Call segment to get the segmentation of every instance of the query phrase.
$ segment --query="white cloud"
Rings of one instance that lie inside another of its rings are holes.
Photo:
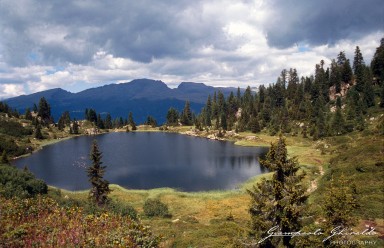
[[[18,91],[29,94],[37,91],[59,87],[72,91],[114,82],[120,83],[139,78],[150,78],[162,80],[174,87],[177,82],[188,81],[204,82],[214,86],[254,86],[261,83],[274,83],[282,69],[296,68],[300,75],[308,76],[314,72],[315,65],[322,59],[328,64],[341,50],[345,50],[348,57],[352,60],[355,46],[359,45],[367,64],[369,63],[384,33],[383,29],[352,38],[339,32],[336,38],[329,43],[324,43],[319,31],[310,29],[324,25],[316,15],[328,14],[335,18],[332,13],[325,12],[323,8],[313,9],[313,16],[297,28],[293,25],[303,16],[303,11],[314,4],[300,4],[299,0],[295,6],[277,1],[249,0],[237,1],[224,0],[166,2],[168,1],[141,1],[137,2],[115,1],[111,2],[99,1],[67,1],[63,4],[59,2],[26,0],[3,0],[0,11],[0,83],[1,97],[12,97]],[[361,27],[349,26],[348,30],[360,30]],[[335,25],[335,32],[340,30],[341,25]],[[270,31],[282,32],[274,36]],[[285,34],[282,40],[276,39]],[[367,20],[363,26],[372,21]]]
[[[26,93],[24,89],[24,86],[19,84],[0,84],[0,99],[2,99],[10,97],[22,95]]]

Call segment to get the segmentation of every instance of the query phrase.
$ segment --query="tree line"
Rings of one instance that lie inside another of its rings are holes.
[[[183,111],[180,115],[172,107],[167,114],[167,124],[172,125],[178,124],[187,125],[194,124],[199,130],[218,129],[224,131],[233,130],[237,132],[248,131],[256,133],[265,128],[272,136],[281,132],[297,135],[301,134],[305,137],[311,136],[314,140],[328,136],[339,135],[357,130],[362,130],[366,129],[365,117],[371,107],[377,106],[383,109],[384,105],[384,37],[376,50],[370,66],[366,65],[359,47],[356,47],[352,65],[343,50],[338,54],[336,59],[332,59],[330,66],[326,68],[323,60],[316,64],[314,75],[299,78],[297,70],[293,68],[288,70],[283,69],[276,82],[267,86],[261,84],[256,90],[248,86],[243,92],[238,88],[236,94],[232,92],[227,98],[220,91],[208,96],[206,103],[201,112],[196,116],[191,113],[187,102]]]

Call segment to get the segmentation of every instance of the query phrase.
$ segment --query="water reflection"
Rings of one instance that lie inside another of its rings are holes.
[[[259,165],[258,157],[266,152],[266,148],[244,147],[236,146],[229,142],[221,142],[175,134],[157,133],[112,133],[93,137],[80,137],[64,141],[47,147],[29,157],[15,161],[15,166],[22,167],[27,164],[31,171],[51,185],[70,190],[80,190],[89,188],[88,180],[86,176],[85,167],[89,164],[88,157],[90,147],[93,139],[96,138],[103,153],[103,162],[107,167],[105,177],[111,182],[128,188],[141,189],[164,187],[170,187],[188,191],[194,191],[218,189],[230,189],[255,175],[267,172],[267,170]]]

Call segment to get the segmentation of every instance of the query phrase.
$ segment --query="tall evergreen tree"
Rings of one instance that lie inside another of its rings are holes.
[[[167,120],[167,125],[174,126],[178,125],[179,114],[177,110],[176,109],[171,107],[168,111],[167,114],[166,118]]]
[[[329,233],[336,228],[348,228],[356,224],[356,220],[353,216],[353,212],[358,206],[355,195],[353,191],[354,187],[351,183],[347,181],[344,175],[340,175],[342,176],[337,180],[332,179],[331,184],[326,193],[324,199],[324,203],[322,207],[325,219],[323,230],[324,230],[324,233]],[[331,245],[330,239],[323,243],[327,246]],[[349,239],[353,237],[350,236],[344,236],[343,238]]]
[[[39,102],[38,115],[41,119],[42,124],[47,125],[51,123],[52,123],[51,110],[50,106],[47,101],[44,97],[42,97]]]
[[[32,114],[30,108],[27,108],[25,114],[25,119],[28,120],[32,120],[33,116],[32,118]]]
[[[76,119],[76,117],[73,122],[72,127],[73,134],[79,134],[79,125]]]
[[[336,109],[335,113],[332,120],[331,126],[332,134],[336,135],[340,135],[344,133],[344,120],[342,112],[340,107],[337,106]]]
[[[107,129],[111,129],[113,125],[112,124],[112,118],[110,114],[111,113],[108,113],[105,119],[104,124],[105,128]]]
[[[89,119],[88,119],[89,121],[95,123],[96,125],[97,119],[97,114],[95,110],[93,109],[89,109],[88,112]]]
[[[40,124],[37,124],[34,134],[34,137],[37,139],[44,139],[44,137],[42,133],[41,128],[42,128]]]
[[[371,67],[373,74],[373,75],[376,79],[376,80],[382,87],[384,84],[384,38],[382,38],[379,47],[377,47],[375,53],[371,62]]]
[[[190,107],[190,105],[189,101],[186,101],[185,106],[181,114],[181,116],[180,120],[183,125],[192,125],[192,113]]]
[[[102,154],[99,150],[99,148],[96,140],[94,140],[91,147],[90,158],[92,165],[87,168],[87,172],[89,181],[92,187],[89,194],[90,199],[96,204],[101,207],[105,205],[108,201],[108,195],[111,191],[109,188],[109,182],[103,178],[105,172],[106,166],[102,166]]]
[[[274,231],[279,231],[287,233],[300,230],[301,226],[300,220],[304,213],[304,204],[307,198],[306,191],[301,182],[305,175],[303,174],[298,174],[299,166],[296,158],[288,158],[285,141],[281,136],[276,143],[272,144],[265,160],[260,160],[261,164],[273,171],[273,177],[269,180],[264,179],[250,190],[247,191],[250,194],[252,202],[249,210],[251,215],[252,224],[250,233],[258,239],[260,247],[295,247],[291,240],[292,236],[276,237],[269,237],[267,231],[274,227],[278,228]]]
[[[133,118],[133,116],[132,112],[129,112],[128,121],[129,125],[131,125],[132,131],[138,130],[137,129],[136,124]]]

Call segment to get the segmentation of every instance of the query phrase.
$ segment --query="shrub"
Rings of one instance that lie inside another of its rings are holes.
[[[127,216],[134,220],[137,220],[137,212],[131,205],[127,204],[117,201],[110,201],[107,208],[108,208],[108,210],[116,214],[123,216]]]
[[[13,138],[1,135],[0,136],[0,152],[6,151],[7,155],[11,156],[19,156],[25,153],[25,148],[18,146]]]
[[[168,206],[160,201],[159,199],[147,199],[145,202],[143,207],[145,215],[149,217],[153,217],[157,216],[162,217],[171,217],[171,216],[168,210]]]
[[[0,120],[0,133],[6,134],[10,136],[16,137],[20,137],[30,135],[32,134],[32,130],[27,128],[25,128],[18,122],[12,121]]]
[[[45,182],[39,179],[36,179],[32,173],[26,170],[22,171],[13,166],[7,165],[0,165],[0,190],[1,188],[0,194],[7,198],[17,197],[22,198],[26,198],[34,196],[38,194],[47,194],[48,188]]]

